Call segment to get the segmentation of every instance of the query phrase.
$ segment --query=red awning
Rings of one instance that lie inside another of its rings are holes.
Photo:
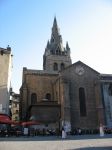
[[[0,114],[0,124],[10,124],[17,125],[28,126],[33,125],[37,125],[41,124],[37,121],[29,121],[23,122],[19,123],[21,122],[12,121],[10,117],[8,115],[4,114]]]
[[[40,123],[36,121],[25,121],[27,122],[22,122],[21,125],[24,126],[35,125],[39,125]]]
[[[0,114],[0,124],[10,124],[19,125],[19,123],[11,120],[11,118],[6,114]]]

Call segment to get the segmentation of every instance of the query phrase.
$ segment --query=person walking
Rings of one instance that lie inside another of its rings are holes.
[[[100,129],[99,127],[100,133],[100,137],[103,137],[104,135],[104,129],[102,124],[100,124]]]
[[[66,137],[66,133],[63,127],[62,128],[62,139],[65,139]]]

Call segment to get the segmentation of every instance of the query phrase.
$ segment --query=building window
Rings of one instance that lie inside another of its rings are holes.
[[[15,107],[17,107],[17,103],[15,103]]]
[[[17,116],[15,116],[15,121],[18,121],[19,120]]]
[[[20,113],[19,112],[19,110],[16,110],[16,114]]]
[[[80,87],[79,90],[79,95],[80,109],[80,116],[84,117],[85,115],[86,117],[86,104],[85,93],[84,88]]]
[[[31,102],[32,106],[33,104],[37,104],[37,97],[36,93],[32,93],[31,96]]]
[[[54,37],[52,35],[51,43],[54,43]]]
[[[51,94],[49,93],[47,93],[45,99],[49,100],[50,102],[51,98]]]
[[[53,67],[55,72],[56,71],[58,70],[58,64],[56,63],[55,62]]]
[[[112,96],[112,82],[109,86],[108,90],[109,96]]]
[[[56,54],[58,55],[62,54],[61,53],[59,46],[56,50]]]
[[[62,62],[60,67],[62,71],[65,67],[64,63],[63,64]]]

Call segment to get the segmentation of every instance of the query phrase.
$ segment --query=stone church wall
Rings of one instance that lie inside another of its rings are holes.
[[[55,74],[54,76],[52,75],[40,75],[36,74],[36,75],[31,74],[27,74],[26,77],[26,81],[28,92],[28,105],[31,105],[31,95],[32,93],[36,93],[37,95],[37,102],[40,101],[45,100],[46,98],[46,94],[49,93],[51,94],[51,100],[54,100],[53,84],[53,83],[56,78]]]
[[[76,66],[78,65],[71,65],[73,66],[69,67],[61,73],[62,77],[69,81],[70,82],[69,86],[70,90],[69,96],[70,94],[70,98],[71,114],[71,122],[72,128],[79,128],[77,127],[84,128],[95,128],[99,126],[98,119],[98,112],[96,104],[97,104],[96,101],[97,99],[95,93],[95,81],[96,83],[99,79],[98,78],[98,73],[95,72],[88,67],[84,66],[83,66],[85,71],[83,75],[78,75],[76,72]],[[85,91],[86,102],[86,106],[87,114],[85,117],[81,117],[80,115],[79,92],[79,88],[82,87],[83,87]]]

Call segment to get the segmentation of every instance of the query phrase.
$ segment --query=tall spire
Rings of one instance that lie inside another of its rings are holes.
[[[52,33],[54,34],[58,33],[56,34],[59,34],[59,29],[57,23],[56,17],[55,15],[54,20],[52,29]]]
[[[56,16],[55,15],[53,22],[52,30],[51,37],[50,41],[47,42],[47,45],[45,49],[45,55],[53,54],[54,55],[67,55],[68,54],[69,56],[70,50],[70,49],[67,41],[66,46],[66,48],[63,47],[63,44],[62,37],[59,32],[59,28],[58,28]]]
[[[57,29],[57,24],[56,15],[54,18],[53,27],[56,27]]]
[[[56,16],[55,16],[53,21],[53,25],[52,28],[50,41],[47,42],[47,43],[43,57],[43,68],[44,70],[53,71],[58,71],[60,70],[62,66],[59,65],[64,64],[64,67],[66,67],[70,65],[71,63],[70,53],[70,49],[67,41],[66,46],[64,49],[61,33],[60,35],[60,31],[58,27]],[[53,70],[54,66],[54,64],[58,64],[58,68],[57,70]]]

